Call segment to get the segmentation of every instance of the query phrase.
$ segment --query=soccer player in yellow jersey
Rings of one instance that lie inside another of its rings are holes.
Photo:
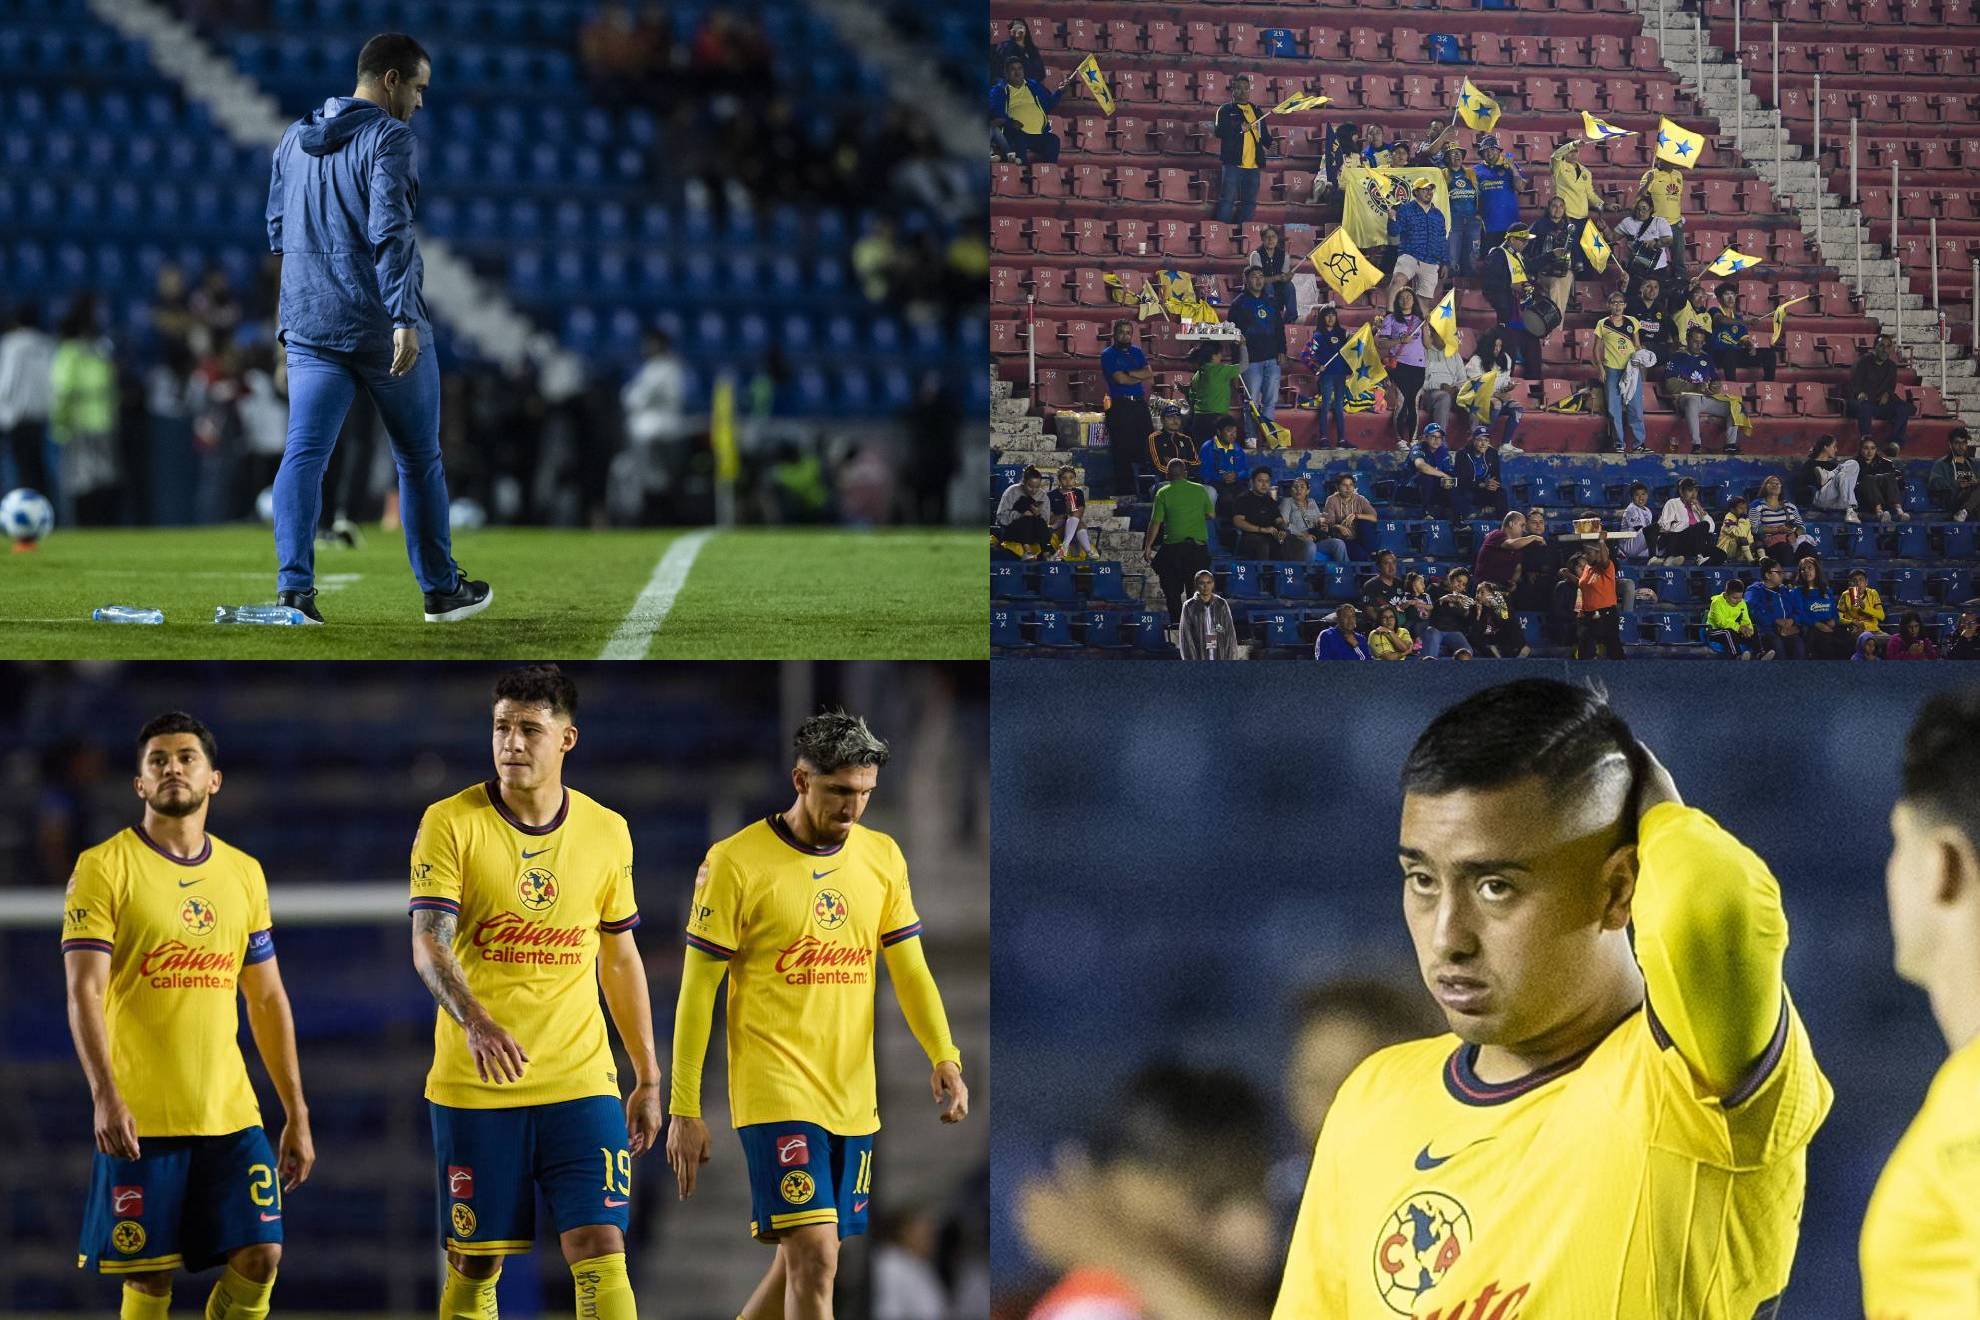
[[[944,1123],[960,1122],[967,1114],[968,1093],[940,997],[923,952],[904,859],[893,838],[858,825],[890,753],[857,716],[831,712],[806,719],[796,732],[793,805],[713,845],[696,876],[687,927],[686,963],[675,1022],[668,1155],[684,1197],[692,1194],[699,1165],[708,1159],[709,1134],[700,1117],[700,1083],[716,991],[727,973],[729,1082],[732,1118],[744,1148],[752,1190],[753,1235],[777,1248],[774,1261],[741,1312],[743,1320],[829,1320],[839,1239],[864,1232],[872,1189],[872,1134],[879,1128],[873,1050],[876,956],[883,957],[909,1025],[933,1066],[930,1086]]]
[[[1684,805],[1669,774],[1595,691],[1545,679],[1487,688],[1443,712],[1425,731],[1405,762],[1399,850],[1404,911],[1422,977],[1454,1034],[1399,1045],[1372,1055],[1342,1087],[1322,1127],[1274,1315],[1277,1320],[1609,1320],[1741,1320],[1772,1314],[1794,1255],[1805,1182],[1805,1147],[1831,1099],[1782,980],[1787,929],[1776,883],[1763,861],[1701,811]]]
[[[511,671],[493,688],[493,778],[427,808],[412,850],[413,963],[437,1000],[433,1061],[427,1080],[448,1270],[440,1305],[441,1320],[493,1320],[502,1257],[532,1249],[536,1192],[547,1201],[576,1288],[577,1314],[584,1320],[634,1320],[636,1310],[624,1260],[634,1159],[655,1144],[661,1125],[661,1072],[652,1034],[646,978],[632,931],[638,923],[626,819],[563,785],[562,763],[578,742],[576,685],[553,664]],[[621,1110],[620,1081],[599,1003],[600,988],[636,1075]]]
[[[282,1195],[306,1181],[315,1159],[300,1077],[291,1011],[276,962],[266,882],[259,862],[206,832],[209,805],[222,786],[212,733],[192,716],[174,711],[151,720],[138,734],[136,793],[145,806],[141,823],[82,853],[67,887],[62,936],[70,1027],[94,1100],[95,1159],[77,1264],[123,1278],[122,1320],[163,1320],[169,1310],[173,1273],[226,1264],[205,1305],[209,1320],[259,1320],[267,1315],[282,1244]],[[271,1151],[239,1046],[236,995],[244,999],[253,1039],[288,1114],[277,1153]]]
[[[1897,972],[1928,991],[1933,1012],[1952,1052],[1877,1183],[1863,1224],[1860,1255],[1864,1310],[1870,1320],[1967,1320],[1980,1314],[1980,688],[1935,697],[1922,708],[1906,743],[1901,796],[1890,815],[1894,841],[1886,876]]]

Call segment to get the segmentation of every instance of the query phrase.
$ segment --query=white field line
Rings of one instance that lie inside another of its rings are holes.
[[[606,644],[599,657],[605,660],[644,659],[653,638],[669,614],[703,546],[714,534],[714,528],[704,528],[681,536],[671,542],[657,563],[650,578],[626,616]]]

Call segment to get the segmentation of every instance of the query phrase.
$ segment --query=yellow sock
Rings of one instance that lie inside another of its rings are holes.
[[[474,1279],[463,1274],[449,1262],[440,1305],[440,1320],[498,1320],[496,1287],[501,1271],[485,1279]]]
[[[256,1281],[247,1278],[228,1266],[215,1284],[206,1305],[206,1320],[263,1320],[268,1315],[274,1280]]]
[[[122,1288],[122,1298],[120,1308],[120,1320],[165,1320],[170,1306],[170,1290],[160,1296],[145,1292],[126,1282]]]
[[[618,1252],[581,1260],[570,1264],[576,1291],[576,1313],[579,1320],[636,1320],[636,1306],[626,1269],[624,1252]]]

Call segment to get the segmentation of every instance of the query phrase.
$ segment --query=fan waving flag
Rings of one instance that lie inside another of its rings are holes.
[[[1778,345],[1783,333],[1788,309],[1797,303],[1808,300],[1808,296],[1804,295],[1784,302],[1775,308],[1770,315],[1773,334],[1769,344]]]
[[[1272,109],[1272,113],[1289,113],[1317,109],[1331,103],[1331,97],[1312,93],[1296,93],[1286,98]]]
[[[1655,155],[1657,159],[1664,160],[1686,168],[1694,166],[1701,157],[1705,142],[1704,135],[1684,129],[1667,119],[1660,119]]]
[[[1087,88],[1096,103],[1106,116],[1113,116],[1116,110],[1116,102],[1094,55],[1088,54],[1075,69],[1075,74]]]
[[[1499,120],[1501,112],[1498,102],[1475,87],[1468,77],[1463,80],[1458,97],[1457,112],[1469,128],[1477,132],[1486,132],[1491,130]]]
[[[1482,421],[1489,421],[1498,384],[1499,373],[1496,368],[1486,372],[1477,380],[1468,382],[1460,388],[1456,398],[1458,404],[1469,409],[1474,417]]]
[[[1375,343],[1372,322],[1365,323],[1343,346],[1340,355],[1350,368],[1350,384],[1371,386],[1386,378],[1388,374],[1382,363],[1380,353]]]
[[[1720,276],[1729,276],[1761,264],[1760,258],[1741,253],[1729,246],[1708,266],[1709,273]]]
[[[1581,112],[1584,123],[1585,137],[1589,140],[1600,141],[1622,136],[1633,135],[1632,130],[1622,130],[1584,110]]]
[[[1447,354],[1455,355],[1459,352],[1458,323],[1455,304],[1456,290],[1454,285],[1434,309],[1429,319],[1429,327],[1443,343]]]
[[[1347,235],[1345,228],[1338,228],[1310,253],[1310,260],[1321,277],[1348,303],[1354,303],[1381,283],[1382,272],[1367,258]]]
[[[1593,269],[1598,273],[1605,271],[1613,250],[1592,219],[1584,222],[1580,242],[1580,246]]]

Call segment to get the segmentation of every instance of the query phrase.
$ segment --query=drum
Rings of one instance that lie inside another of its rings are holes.
[[[1563,317],[1560,309],[1551,299],[1536,293],[1523,306],[1521,316],[1525,330],[1539,339],[1543,339],[1561,326]]]

